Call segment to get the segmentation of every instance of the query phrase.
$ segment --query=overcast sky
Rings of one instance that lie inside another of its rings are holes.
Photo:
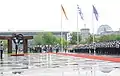
[[[62,4],[65,10],[69,20],[66,20],[64,16],[62,16],[62,22],[63,30],[66,31],[76,31],[77,29],[77,4],[79,5],[82,10],[84,17],[84,21],[81,20],[79,15],[79,29],[83,28],[85,23],[87,28],[91,28],[90,29],[92,33],[92,4],[94,4],[99,14],[99,20],[97,23],[94,17],[94,19],[95,33],[97,29],[101,24],[107,24],[113,28],[113,30],[119,30],[120,22],[120,9],[119,0],[0,0],[0,31],[8,31],[8,29],[12,31],[19,30],[34,30],[55,31],[59,31],[61,30],[60,25],[61,27],[61,4]]]

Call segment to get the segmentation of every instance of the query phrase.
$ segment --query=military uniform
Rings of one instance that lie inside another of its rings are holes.
[[[84,45],[85,46],[80,46],[74,49],[76,53],[86,53],[95,54],[93,53],[97,54],[100,54],[105,55],[103,54],[108,55],[114,55],[112,54],[116,55],[120,55],[120,40],[109,40],[111,41],[100,42],[88,44]]]

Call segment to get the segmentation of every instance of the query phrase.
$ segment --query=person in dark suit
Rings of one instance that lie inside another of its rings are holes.
[[[67,49],[68,48],[63,49],[65,50],[65,54],[67,50]]]
[[[59,47],[57,45],[56,49],[56,53],[60,52],[59,51]]]
[[[4,42],[0,41],[0,53],[1,61],[3,58],[3,43]]]
[[[39,48],[39,52],[42,53],[42,44]]]
[[[50,52],[52,52],[52,46],[50,46]]]

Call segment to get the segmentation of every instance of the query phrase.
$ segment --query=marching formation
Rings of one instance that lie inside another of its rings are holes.
[[[113,54],[118,55],[120,54],[120,40],[112,40],[110,41],[100,42],[96,43],[98,42],[95,43],[87,44],[83,46],[76,47],[73,51],[75,51],[77,53],[86,53],[96,54],[100,54],[104,55],[102,54],[111,55],[115,55]]]

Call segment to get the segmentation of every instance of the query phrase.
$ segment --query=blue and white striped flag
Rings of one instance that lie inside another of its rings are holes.
[[[78,12],[81,17],[82,20],[84,20],[82,10],[81,12],[81,7],[80,9],[78,4],[77,6]]]
[[[98,20],[98,13],[94,5],[92,5],[93,7],[93,12],[95,15],[97,22]]]

